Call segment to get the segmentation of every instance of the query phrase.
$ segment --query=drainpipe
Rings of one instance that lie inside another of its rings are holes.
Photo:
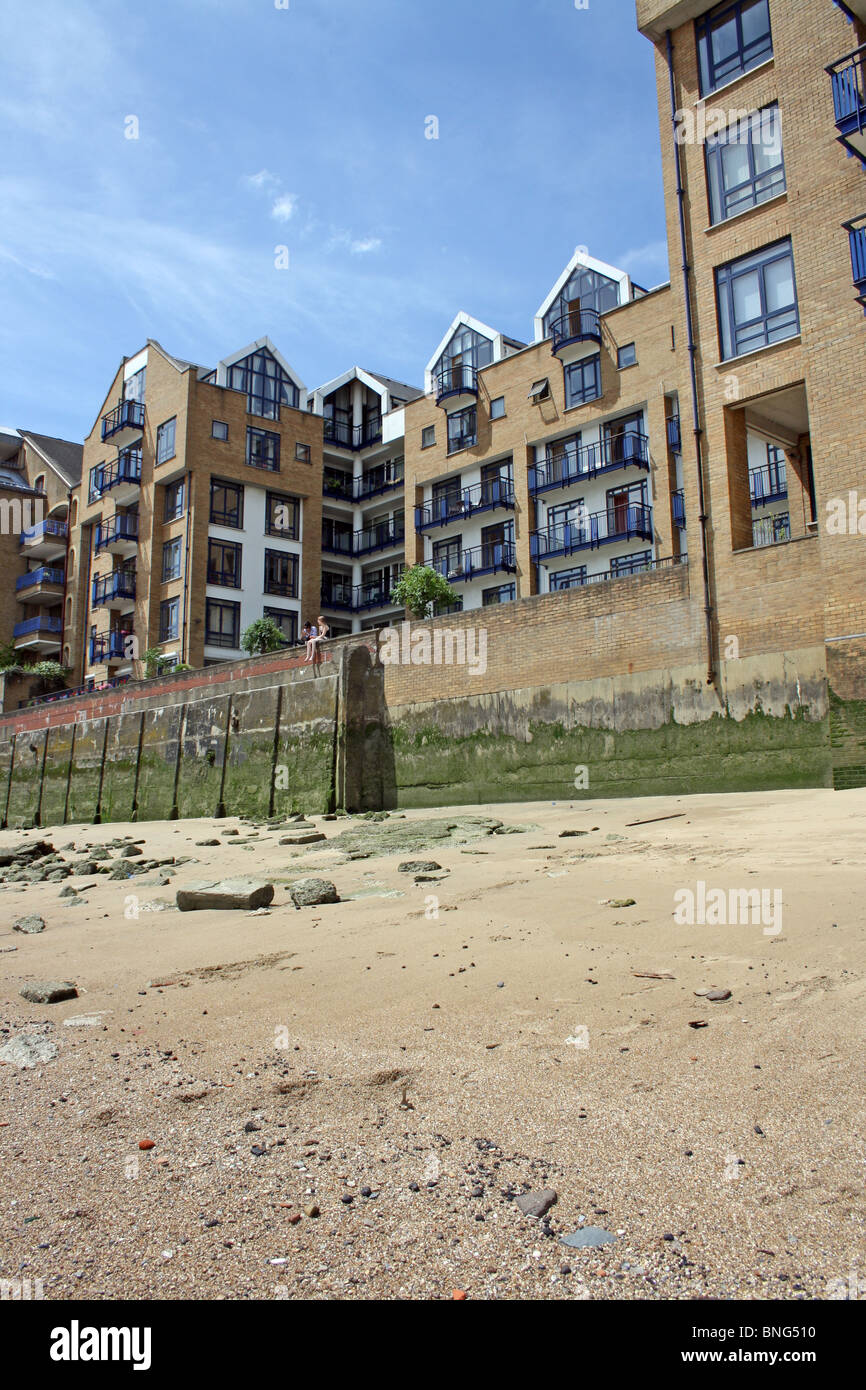
[[[183,611],[181,625],[181,661],[186,662],[189,648],[187,624],[189,573],[190,528],[191,506],[191,474],[188,470],[184,479],[184,499],[186,507],[184,570],[183,605]]]
[[[677,141],[676,102],[671,31],[667,29],[666,36],[670,91],[671,117],[674,153],[684,297],[685,308],[698,488],[701,554],[707,649],[707,685],[714,684],[716,679],[713,636],[713,612],[711,597],[708,552],[708,517],[706,512],[702,436],[697,384],[696,357],[691,300],[691,268],[688,261],[683,181],[679,145]]]

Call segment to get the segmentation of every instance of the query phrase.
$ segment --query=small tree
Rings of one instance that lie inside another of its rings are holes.
[[[254,621],[242,634],[240,646],[251,655],[263,654],[281,649],[287,645],[284,635],[272,618],[268,617],[263,617]]]
[[[432,607],[439,605],[449,605],[456,602],[458,597],[443,576],[429,565],[415,565],[408,568],[392,588],[391,595],[393,601],[404,606],[415,619],[422,619],[428,616]]]

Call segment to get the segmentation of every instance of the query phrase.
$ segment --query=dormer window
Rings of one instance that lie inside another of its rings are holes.
[[[493,342],[467,325],[457,330],[434,368],[434,374],[440,391],[475,390],[477,371],[493,362]]]
[[[553,334],[556,326],[561,324],[564,319],[574,318],[579,321],[581,308],[592,310],[597,314],[603,314],[619,305],[619,283],[585,266],[578,266],[568,280],[562,290],[545,315],[544,320],[544,336],[549,337]]]
[[[286,405],[299,408],[299,390],[297,385],[285,371],[269,351],[265,349],[254,353],[229,367],[227,375],[227,385],[230,389],[244,392],[247,397],[247,412],[271,420],[279,419],[280,405]]]

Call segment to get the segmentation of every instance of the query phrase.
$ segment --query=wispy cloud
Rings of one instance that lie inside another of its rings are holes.
[[[358,255],[371,253],[381,248],[382,242],[380,238],[374,237],[364,239],[351,241],[349,248],[352,254]]]
[[[265,168],[256,173],[244,177],[243,183],[251,189],[257,191],[263,190],[268,191],[279,186],[280,181],[279,177]]]
[[[354,255],[365,255],[379,250],[382,246],[382,238],[371,236],[363,238],[356,238],[349,230],[341,229],[332,232],[325,245],[325,251],[330,252],[342,249],[347,250]]]
[[[285,222],[290,220],[294,215],[297,204],[297,197],[293,194],[281,194],[273,203],[271,210],[271,216],[276,220]]]

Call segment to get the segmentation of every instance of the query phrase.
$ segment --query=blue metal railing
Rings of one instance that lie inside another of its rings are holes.
[[[102,419],[101,437],[103,442],[107,441],[117,433],[129,429],[142,429],[145,421],[145,408],[143,403],[135,400],[123,400],[111,411],[106,414]]]
[[[358,451],[381,441],[382,437],[382,416],[378,415],[359,425],[354,425],[342,420],[326,416],[324,423],[324,441],[354,451]]]
[[[61,618],[44,615],[38,615],[34,617],[15,624],[13,630],[13,636],[16,638],[40,632],[62,634],[62,622]]]
[[[477,396],[478,387],[477,383],[478,369],[468,364],[451,362],[446,364],[436,375],[435,380],[437,406],[444,399],[450,396],[467,394]]]
[[[516,570],[516,549],[514,543],[509,540],[499,542],[488,542],[439,558],[434,558],[430,563],[432,568],[451,583],[468,582],[477,574]]]
[[[672,492],[672,512],[674,524],[681,529],[686,529],[686,523],[684,497],[683,489],[679,489]]]
[[[129,448],[120,452],[115,460],[94,470],[91,481],[90,492],[91,500],[102,496],[121,483],[140,483],[141,479],[142,453],[141,449]]]
[[[593,308],[582,308],[576,304],[552,322],[550,328],[552,339],[552,351],[555,355],[564,347],[570,344],[588,340],[601,341],[600,313]]]
[[[374,469],[362,477],[354,480],[354,499],[361,501],[373,496],[380,495],[393,489],[402,487],[404,483],[404,464],[394,464]]]
[[[112,543],[124,540],[133,541],[138,539],[138,517],[134,515],[116,515],[97,525],[95,536],[95,549],[97,553]]]
[[[840,139],[850,153],[857,156],[866,164],[866,150],[853,146],[850,142],[851,136],[862,136],[866,128],[866,44],[826,68],[831,80],[836,125]]]
[[[37,585],[48,584],[63,586],[64,582],[64,570],[52,567],[43,566],[20,576],[16,580],[16,591],[26,590]]]
[[[59,539],[65,539],[67,535],[67,525],[65,521],[48,518],[23,531],[20,536],[21,544],[40,540],[47,536],[53,536]]]
[[[93,685],[83,685],[54,692],[22,702],[19,708],[30,708],[67,700],[124,685],[131,681],[129,674],[100,681]]]
[[[415,520],[416,530],[421,531],[431,527],[445,525],[456,520],[461,520],[476,512],[501,508],[513,509],[515,502],[514,487],[511,479],[493,478],[476,485],[456,489],[415,508]]]
[[[103,663],[108,660],[115,659],[123,659],[127,657],[126,643],[132,635],[130,632],[114,631],[108,634],[99,635],[91,639],[89,644],[90,658],[90,665]]]
[[[789,541],[791,537],[789,514],[781,514],[773,517],[764,517],[752,522],[752,542],[754,547],[762,547]]]
[[[545,461],[529,466],[529,490],[532,495],[553,488],[565,487],[608,471],[634,466],[649,468],[649,441],[647,436],[634,430],[622,435],[582,447],[572,442],[556,451],[549,448]]]
[[[322,550],[327,553],[346,555],[352,555],[352,532],[339,533],[327,530],[323,526],[322,543]]]
[[[675,454],[681,452],[681,431],[680,416],[677,414],[667,418],[666,424],[668,445]]]
[[[866,314],[866,215],[854,219],[842,225],[849,234],[849,238],[853,280],[858,293],[858,301],[863,307]]]
[[[331,497],[348,502],[353,501],[353,480],[351,475],[336,473],[326,469],[323,474],[323,496]]]
[[[396,521],[390,519],[372,525],[355,532],[353,538],[353,554],[359,556],[376,550],[389,548],[403,543],[405,536],[404,522],[402,518]]]
[[[605,544],[637,537],[652,540],[652,517],[650,508],[642,504],[629,504],[622,507],[614,506],[603,512],[586,514],[575,520],[530,533],[530,546],[532,559],[537,562],[552,555],[572,553],[584,549],[593,549]]]
[[[92,602],[93,606],[99,606],[117,598],[134,600],[136,593],[136,578],[135,573],[119,570],[107,576],[95,578],[93,582],[93,593]]]
[[[784,462],[769,462],[763,465],[749,470],[750,495],[752,507],[765,506],[788,497],[786,469]]]

